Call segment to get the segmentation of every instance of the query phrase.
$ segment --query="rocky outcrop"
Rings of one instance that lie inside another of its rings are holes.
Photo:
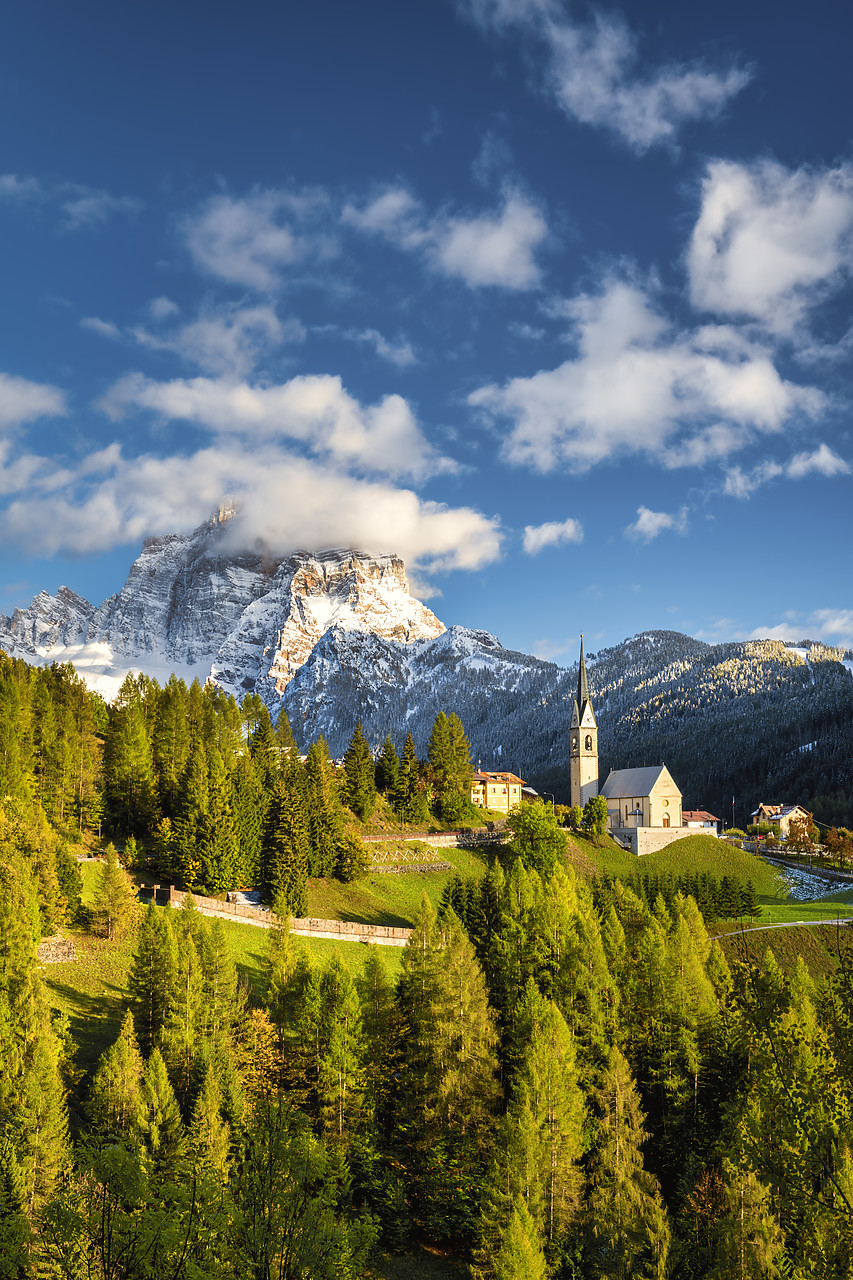
[[[147,539],[121,590],[96,608],[63,586],[54,598],[45,593],[10,618],[0,617],[0,647],[32,661],[74,661],[84,678],[106,691],[102,680],[107,670],[114,684],[130,668],[206,676],[239,697],[257,688],[275,712],[289,683],[329,629],[377,636],[407,645],[440,635],[446,629],[436,616],[409,593],[404,563],[395,555],[368,556],[349,549],[298,553],[276,558],[261,550],[234,553],[229,535],[233,509],[225,507],[191,534]]]

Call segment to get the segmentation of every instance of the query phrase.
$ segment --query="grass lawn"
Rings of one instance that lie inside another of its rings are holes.
[[[836,972],[840,952],[853,948],[853,938],[849,929],[824,925],[815,927],[798,927],[758,931],[747,930],[742,934],[720,939],[720,945],[728,961],[760,962],[768,948],[772,951],[781,969],[786,972],[793,971],[800,956],[804,959],[813,978],[818,982]]]
[[[457,873],[464,878],[481,878],[488,866],[486,854],[460,849],[441,850],[441,861],[450,863],[455,871],[416,873],[384,874],[370,873],[348,885],[332,879],[308,879],[308,913],[311,917],[342,920],[397,927],[411,927],[423,893],[436,907],[446,886]]]
[[[115,1040],[127,1005],[127,979],[132,965],[135,946],[133,937],[112,941],[69,929],[77,951],[77,960],[45,966],[42,971],[52,1006],[68,1015],[73,1036],[78,1047],[77,1063],[88,1074],[93,1070],[101,1053]],[[251,925],[222,921],[227,943],[239,975],[247,983],[252,1001],[260,1001],[268,931]],[[361,972],[368,949],[365,944],[319,939],[298,938],[296,942],[324,966],[336,955],[354,975]],[[400,971],[402,948],[380,947],[379,953],[392,983]],[[96,867],[84,865],[84,897],[90,902]]]

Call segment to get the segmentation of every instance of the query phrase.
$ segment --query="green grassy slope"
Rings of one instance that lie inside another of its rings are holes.
[[[441,849],[442,861],[452,864],[454,871],[430,871],[426,873],[369,874],[347,885],[335,880],[317,879],[308,881],[308,914],[313,917],[344,920],[397,927],[410,927],[423,893],[436,906],[439,902],[444,889],[456,874],[466,877],[479,878],[485,873],[488,864],[485,854],[459,849]]]

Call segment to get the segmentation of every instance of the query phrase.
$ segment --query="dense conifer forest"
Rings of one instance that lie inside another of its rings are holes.
[[[707,932],[723,883],[583,878],[566,862],[566,836],[544,805],[524,809],[480,880],[452,883],[438,911],[424,898],[396,979],[382,947],[365,948],[363,965],[321,964],[289,932],[308,874],[345,878],[360,874],[359,825],[377,799],[410,822],[464,820],[468,741],[456,715],[437,716],[426,757],[387,741],[377,759],[358,728],[339,770],[320,741],[301,760],[284,720],[275,729],[257,699],[238,704],[214,691],[131,678],[109,709],[67,668],[38,670],[4,659],[0,668],[0,735],[0,1277],[54,1276],[76,1280],[312,1280],[386,1275],[384,1258],[428,1243],[474,1280],[628,1277],[843,1277],[853,1272],[853,957],[841,936],[837,969],[818,988],[802,964],[786,977],[769,951],[761,963],[729,962]],[[84,1070],[67,1019],[52,1008],[37,954],[39,940],[76,919],[110,938],[128,936],[134,954],[119,1031],[91,1070]],[[179,911],[137,904],[127,869],[140,860],[198,890],[259,883],[273,903],[262,986],[250,992],[238,976],[221,921],[202,917],[190,894]],[[110,841],[92,905],[83,906],[76,846]]]

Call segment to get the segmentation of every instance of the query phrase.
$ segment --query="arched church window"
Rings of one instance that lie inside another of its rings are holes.
[[[572,742],[572,749],[577,751],[578,745],[578,737],[573,735]]]
[[[588,752],[592,750],[592,736],[588,734],[585,739],[585,748]]]

